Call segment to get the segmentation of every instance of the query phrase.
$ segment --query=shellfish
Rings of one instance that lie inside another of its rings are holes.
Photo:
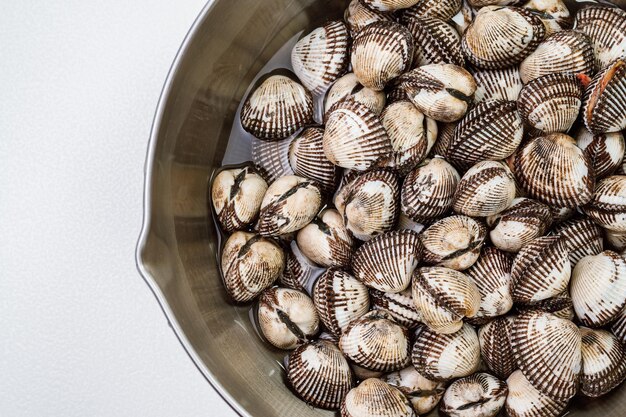
[[[474,101],[478,103],[489,100],[517,101],[520,92],[523,86],[518,67],[510,67],[510,68],[487,70],[477,70],[473,74],[477,87],[474,97]]]
[[[288,152],[289,162],[294,174],[303,177],[316,181],[321,187],[325,194],[333,192],[337,181],[338,168],[330,161],[326,157],[323,150],[323,140],[324,130],[319,127],[310,127],[305,129],[291,141]]]
[[[343,219],[337,210],[333,209],[325,209],[310,223],[302,229],[298,231],[296,238],[299,247],[304,254],[315,263],[325,267],[344,267],[349,265],[351,260],[354,242],[344,224]]]
[[[440,410],[446,415],[452,417],[493,417],[497,415],[504,405],[508,390],[506,383],[487,373],[477,373],[470,376],[455,381],[447,388],[442,400]]]
[[[567,405],[567,400],[556,400],[544,394],[533,386],[524,375],[521,370],[517,370],[507,379],[508,395],[505,404],[506,414],[511,417],[558,417],[565,409]]]
[[[581,394],[591,397],[598,397],[604,395],[618,386],[626,377],[626,353],[623,346],[616,337],[609,332],[604,330],[592,330],[581,326],[580,331],[582,338],[582,368],[580,386]]]
[[[507,313],[513,305],[510,287],[511,287],[511,273],[512,261],[507,254],[493,247],[486,247],[482,251],[476,263],[469,268],[466,272],[467,276],[472,280],[477,287],[481,296],[480,307],[474,318],[487,319]]]
[[[626,12],[618,7],[605,7],[601,5],[588,5],[590,6],[580,9],[576,15],[574,29],[585,33],[590,37],[594,52],[595,60],[595,66],[597,70],[605,67],[618,58],[626,58]]]
[[[341,417],[371,417],[387,415],[397,417],[417,417],[408,400],[401,391],[376,378],[371,378],[365,380],[347,394],[341,405]]]
[[[607,133],[594,135],[584,127],[581,127],[575,136],[577,146],[583,150],[590,160],[592,164],[596,180],[612,174],[619,169],[623,162],[626,151],[626,147],[623,134],[620,132]]]
[[[269,141],[256,138],[251,138],[251,147],[252,159],[255,167],[259,173],[264,179],[270,183],[281,177],[294,174],[289,162],[289,149],[294,137],[291,136],[284,139]]]
[[[381,91],[376,91],[361,85],[354,73],[348,73],[343,76],[333,83],[327,92],[324,99],[324,119],[326,120],[330,109],[338,102],[348,98],[364,105],[371,110],[374,114],[379,115],[382,111],[385,105],[386,100],[385,93]]]
[[[622,175],[615,175],[604,178],[596,184],[595,192],[593,198],[588,205],[583,208],[584,212],[595,222],[606,229],[618,232],[626,232],[626,176]]]
[[[415,16],[404,14],[401,23],[405,24],[415,39],[420,41],[415,46],[413,65],[415,67],[431,64],[452,64],[463,66],[464,60],[460,44],[461,39],[458,33],[454,27],[444,21],[434,17],[422,16]]]
[[[626,61],[623,59],[618,59],[601,70],[595,75],[586,89],[584,97],[582,109],[583,119],[586,127],[594,134],[616,132],[626,128]]]
[[[619,339],[622,344],[626,344],[626,307],[618,314],[617,318],[611,327],[611,332]]]
[[[391,316],[395,322],[409,329],[416,328],[420,323],[422,318],[421,313],[417,311],[412,295],[412,289],[408,288],[400,293],[383,292],[375,289],[370,289],[370,297],[372,308],[377,309],[386,310]]]
[[[432,410],[440,400],[445,391],[445,385],[440,382],[431,380],[419,374],[412,365],[401,370],[386,375],[381,379],[392,386],[397,388],[407,397],[416,413],[420,414],[425,414]]]
[[[389,13],[385,13],[374,10],[364,5],[364,3],[360,0],[351,0],[344,14],[344,19],[350,29],[352,36],[354,36],[363,28],[372,23],[380,21],[393,21],[393,16]]]
[[[365,6],[377,11],[384,12],[388,12],[407,8],[413,6],[421,0],[361,0]]]
[[[402,11],[401,16],[401,21],[404,22],[413,17],[432,17],[447,21],[460,11],[462,6],[462,0],[420,0],[418,3],[411,7]]]
[[[285,268],[281,276],[279,281],[282,286],[311,294],[313,285],[319,276],[327,270],[318,266],[309,259],[302,253],[295,240],[287,247],[286,254],[286,263]]]
[[[482,358],[488,369],[500,378],[506,378],[514,372],[517,367],[512,346],[511,348],[510,337],[515,316],[505,316],[503,317],[498,317],[479,328],[478,335]]]
[[[604,233],[606,241],[610,246],[618,252],[623,252],[626,248],[626,232],[617,232],[606,229],[605,228]]]
[[[590,255],[596,255],[603,251],[602,229],[587,218],[576,218],[561,223],[555,230],[561,237],[567,251],[568,251],[571,264],[575,266],[581,258]]]

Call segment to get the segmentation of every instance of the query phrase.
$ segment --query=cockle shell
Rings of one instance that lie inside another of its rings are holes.
[[[618,386],[626,377],[626,352],[623,346],[615,336],[609,332],[604,330],[592,330],[581,326],[580,331],[582,338],[582,367],[580,389],[582,394],[591,397],[598,397],[604,395]]]
[[[264,291],[260,296],[257,313],[259,326],[266,340],[279,349],[295,349],[300,343],[305,342],[314,336],[319,331],[319,316],[311,299],[305,294],[297,290],[274,287]]]
[[[326,157],[323,150],[323,141],[324,129],[320,127],[310,127],[305,129],[292,140],[289,146],[289,163],[295,175],[311,179],[317,182],[326,194],[333,192],[336,185],[338,174],[338,168],[330,161]]]
[[[417,4],[403,11],[401,15],[401,22],[412,17],[432,17],[440,19],[444,21],[448,21],[461,10],[462,0],[420,0]]]
[[[344,225],[343,218],[336,209],[325,209],[310,223],[299,231],[296,237],[299,247],[306,256],[314,262],[325,267],[345,267],[349,265],[351,260],[354,242],[350,234]]]
[[[562,293],[550,298],[525,304],[520,304],[517,306],[519,311],[539,311],[551,313],[557,317],[569,320],[573,320],[575,315],[572,300],[567,290],[562,292]]]
[[[574,26],[575,29],[587,34],[590,37],[594,52],[596,69],[599,70],[619,58],[626,59],[626,12],[618,7],[608,7],[600,5],[591,5],[581,9],[576,15]]]
[[[443,122],[452,122],[460,119],[466,112],[476,89],[476,84],[471,74],[461,67],[451,64],[430,64],[412,70],[406,73],[400,78],[400,82],[408,97],[419,110],[432,119]]]
[[[586,127],[594,134],[616,132],[626,128],[626,61],[623,59],[619,59],[605,67],[595,75],[586,89],[582,109],[583,119]]]
[[[626,151],[626,147],[623,134],[621,132],[605,133],[594,135],[585,127],[581,127],[575,136],[577,146],[583,150],[590,160],[593,167],[596,180],[612,174],[622,165]]]
[[[470,375],[478,369],[480,361],[480,349],[478,337],[472,326],[464,324],[459,331],[451,334],[440,334],[425,327],[421,329],[417,335],[412,354],[412,361],[414,366],[419,373],[429,379],[437,381],[447,381],[451,379]]]
[[[514,163],[516,179],[529,196],[552,206],[563,207],[573,207],[583,205],[589,202],[593,195],[593,175],[591,163],[582,150],[575,145],[574,139],[567,135],[559,133],[553,133],[538,137],[521,146],[516,155]]]
[[[588,205],[583,208],[584,211],[593,221],[606,229],[618,232],[626,232],[626,175],[615,175],[604,178],[596,184],[595,191],[593,198]]]
[[[525,123],[537,129],[547,133],[568,131],[576,120],[582,103],[583,87],[576,75],[568,73],[555,73],[538,77],[532,80],[522,88],[517,102],[520,113]]]
[[[524,83],[528,83],[532,80],[545,75],[557,73],[585,74],[589,76],[593,73],[594,64],[593,61],[593,51],[590,38],[583,33],[572,30],[562,30],[551,35],[537,47],[537,49],[525,59],[520,65],[520,72],[521,78]]]
[[[289,162],[289,154],[290,146],[294,138],[293,135],[284,139],[269,141],[256,138],[251,138],[251,148],[252,158],[255,168],[270,184],[281,177],[295,174]]]
[[[221,257],[221,269],[227,294],[235,301],[244,303],[250,301],[273,283],[282,273],[285,263],[285,257],[283,252],[277,244],[272,241],[252,233],[237,231],[230,236],[224,246]]]
[[[543,22],[546,27],[546,36],[563,29],[569,29],[572,25],[572,20],[570,12],[566,4],[561,0],[530,0],[523,4],[524,8],[530,9],[538,13]]]
[[[497,376],[501,378],[507,378],[517,367],[512,347],[509,339],[512,332],[512,327],[515,316],[505,316],[503,317],[498,317],[479,328],[478,335],[482,358],[489,370]]]
[[[487,6],[480,9],[474,20],[464,32],[461,44],[464,55],[471,64],[479,68],[488,69],[506,68],[515,65],[531,54],[543,39],[545,34],[545,28],[543,23],[536,15],[525,9],[516,7],[500,6]]]
[[[618,232],[606,229],[604,229],[604,235],[607,243],[614,249],[618,252],[623,252],[626,248],[626,232]]]
[[[495,417],[503,407],[508,391],[506,383],[487,373],[477,373],[475,374],[455,381],[447,388],[442,400],[440,410],[446,415],[452,417]]]
[[[412,36],[408,29],[396,22],[379,21],[370,24],[359,31],[355,36],[352,47],[351,62],[353,71],[363,85],[377,91],[383,90],[386,84],[410,68],[413,58],[414,45]]]
[[[294,239],[286,249],[286,265],[279,281],[282,286],[311,294],[313,285],[319,276],[324,273],[326,269],[319,267],[302,253]]]
[[[420,236],[424,248],[423,257],[424,262],[428,264],[436,264],[457,270],[463,270],[469,268],[478,258],[480,250],[486,236],[486,226],[478,220],[466,216],[456,215],[441,219],[426,229]]]
[[[372,23],[380,21],[393,21],[393,16],[389,13],[385,13],[368,8],[361,0],[351,0],[344,14],[344,19],[349,27],[353,37],[363,28]]]
[[[422,317],[421,313],[417,311],[412,295],[412,290],[410,287],[399,293],[384,292],[374,289],[370,289],[370,300],[373,309],[386,310],[397,323],[409,329],[413,329],[421,323]]]
[[[410,7],[414,5],[421,0],[361,0],[365,6],[377,11],[384,12],[389,12]]]
[[[328,330],[335,334],[339,335],[347,327],[349,323],[365,314],[369,309],[369,296],[367,287],[348,273],[344,271],[335,269],[329,269],[318,279],[313,288],[313,300],[320,316],[321,320]]]
[[[586,256],[599,254],[603,249],[602,229],[587,218],[578,218],[566,221],[558,226],[555,230],[561,237],[566,249],[569,253],[569,256],[572,267],[576,265],[580,259]]]
[[[338,79],[329,89],[324,99],[324,119],[326,120],[330,109],[338,102],[348,98],[364,105],[371,110],[374,114],[379,115],[382,111],[385,105],[386,100],[385,93],[381,91],[376,91],[363,86],[358,80],[355,74],[351,72]]]
[[[431,151],[430,156],[434,157],[436,156],[443,157],[447,157],[448,149],[452,140],[454,136],[456,127],[460,122],[453,122],[451,123],[438,123],[438,137],[436,142]]]
[[[457,187],[453,207],[456,212],[473,217],[484,217],[496,214],[507,208],[514,201],[516,190],[515,179],[512,172],[505,163],[497,161],[483,161],[477,163],[468,170],[461,179]]]
[[[218,220],[223,230],[227,232],[243,229],[252,223],[258,215],[263,197],[267,189],[267,182],[251,167],[233,169],[227,169],[220,171],[213,180],[211,190],[211,200]]]
[[[346,24],[341,21],[330,21],[323,26],[315,29],[296,43],[291,53],[291,62],[295,73],[305,87],[315,95],[322,95],[334,81],[346,71],[349,60],[349,47],[350,37]]]
[[[460,180],[457,170],[442,158],[435,158],[425,161],[407,175],[402,186],[401,197],[401,210],[404,215],[417,222],[423,222],[436,219],[451,210],[457,185]]]
[[[611,326],[611,332],[619,339],[622,344],[626,344],[626,308],[624,308],[618,315],[614,322]]]
[[[408,331],[394,322],[390,314],[383,310],[373,310],[350,323],[341,335],[339,342],[340,349],[347,359],[362,367],[374,371],[380,371],[389,372],[401,369],[407,366],[410,362],[409,356],[411,347],[408,336]]]
[[[597,255],[586,256],[579,261],[573,271],[570,287],[570,292],[573,304],[577,317],[585,326],[594,327],[604,326],[614,320],[626,304],[626,259],[613,251],[605,251]]]
[[[558,401],[565,401],[575,396],[580,378],[579,374],[581,370],[581,334],[575,324],[568,320],[559,318],[549,313],[534,311],[520,313],[514,321],[510,338],[517,364],[532,385],[543,393]]]
[[[458,33],[462,36],[466,29],[471,24],[475,17],[478,11],[478,9],[471,5],[468,0],[461,0],[461,8],[457,14],[456,14],[450,19]]]
[[[321,195],[319,186],[314,182],[305,178],[294,176],[281,177],[269,186],[263,199],[256,229],[262,236],[276,236],[297,231],[305,226],[314,219],[321,206]]]
[[[292,74],[284,75],[277,72],[259,80],[259,85],[249,95],[244,102],[240,116],[242,127],[257,138],[272,140],[286,138],[301,128],[313,121],[313,102],[311,94],[300,84],[292,78]]]
[[[461,272],[442,267],[430,267],[428,268],[420,268],[415,271],[412,284],[413,298],[418,311],[422,314],[422,320],[431,330],[444,334],[456,333],[463,325],[463,317],[474,317],[478,312],[481,300],[480,293],[477,287],[469,277]]]
[[[544,394],[533,386],[524,375],[521,370],[517,370],[507,379],[508,393],[505,405],[507,416],[512,417],[558,417],[566,408],[568,400],[556,400]]]
[[[367,286],[386,292],[401,292],[409,286],[412,274],[421,258],[421,244],[417,233],[409,230],[400,230],[381,234],[366,242],[356,250],[352,262],[352,269],[355,277],[361,281]]]
[[[505,253],[493,247],[487,247],[482,250],[477,262],[466,271],[466,275],[474,282],[478,289],[481,296],[480,307],[474,318],[481,319],[487,319],[507,313],[511,308],[513,304],[511,293],[511,275],[512,259]]]
[[[290,384],[299,397],[308,403],[314,406],[327,409],[338,409],[343,399],[355,384],[353,376],[349,365],[338,348],[333,343],[323,340],[319,340],[298,347],[290,355],[287,370],[287,377]]]
[[[460,43],[461,39],[454,27],[444,21],[434,17],[422,16],[416,16],[409,14],[403,14],[401,21],[409,30],[415,39],[420,41],[415,44],[413,66],[421,66],[431,64],[452,64],[463,66],[465,61],[461,49]]]
[[[425,414],[432,410],[440,400],[445,391],[445,384],[441,382],[431,380],[423,376],[411,365],[401,370],[386,375],[381,379],[392,386],[397,388],[407,397],[416,413],[420,414]]]
[[[371,378],[380,378],[385,372],[379,371],[373,371],[366,368],[360,366],[353,362],[350,363],[351,368],[357,380],[358,381],[362,381]]]
[[[572,218],[577,212],[576,207],[555,207],[550,207],[552,214],[553,220],[553,224],[559,224]]]
[[[518,67],[510,67],[510,68],[487,70],[477,70],[473,74],[477,87],[474,97],[475,104],[488,100],[517,101],[520,92],[523,86]]]
[[[341,405],[341,417],[376,417],[385,415],[397,417],[417,417],[410,403],[401,391],[376,378],[371,378],[365,380],[347,394]]]
[[[468,0],[468,4],[475,8],[479,8],[487,6],[505,6],[514,5],[520,1],[518,0]]]
[[[524,246],[533,240],[544,235],[549,228],[552,222],[552,215],[549,207],[544,204],[532,199],[522,197],[514,200],[508,208],[494,216],[487,217],[487,223],[492,229],[490,233],[491,242],[498,248],[507,252],[517,252]]]

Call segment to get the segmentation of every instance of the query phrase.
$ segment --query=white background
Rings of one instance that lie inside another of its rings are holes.
[[[9,417],[28,416],[235,416],[201,376],[176,339],[151,292],[139,276],[134,265],[134,250],[142,218],[143,165],[152,118],[162,85],[180,43],[205,0],[37,0],[0,0],[0,237],[0,415]]]

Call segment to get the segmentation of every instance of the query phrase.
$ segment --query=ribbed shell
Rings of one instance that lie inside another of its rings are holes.
[[[282,273],[285,263],[285,257],[283,252],[277,244],[256,234],[238,231],[232,234],[225,243],[221,257],[221,270],[226,291],[234,301],[244,303],[252,300],[275,281]]]
[[[287,76],[276,74],[266,77],[246,99],[241,110],[241,121],[243,129],[260,139],[275,140],[285,138],[294,133],[299,129],[313,121],[313,102],[311,94],[298,82]]]
[[[474,101],[478,103],[489,100],[517,101],[518,97],[523,85],[518,67],[509,67],[511,68],[488,70],[480,70],[473,73],[477,88],[474,97]]]
[[[581,326],[580,330],[582,337],[582,362],[583,366],[581,376],[581,384],[580,389],[583,395],[591,397],[598,397],[604,395],[618,386],[626,377],[626,353],[623,346],[616,337],[609,332],[604,330],[592,330]]]
[[[355,384],[349,364],[340,351],[333,343],[323,340],[320,340],[300,346],[290,354],[287,372],[288,381],[298,396],[311,405],[322,408],[335,410],[339,408],[343,399]]]
[[[562,30],[551,35],[537,47],[537,49],[520,64],[520,74],[523,82],[527,83],[534,79],[545,75],[559,73],[585,74],[590,76],[594,73],[593,52],[590,38],[583,33],[572,30]]]
[[[386,292],[401,292],[409,286],[412,274],[421,258],[421,246],[418,234],[410,230],[399,230],[381,234],[366,242],[356,250],[352,263],[352,269],[355,277],[361,281],[367,286]]]
[[[522,248],[514,259],[511,272],[511,277],[513,285],[512,295],[515,302],[524,303],[539,301],[553,297],[561,293],[566,289],[570,279],[571,265],[568,252],[562,239],[558,236],[546,236],[535,239]]]
[[[575,324],[568,320],[559,318],[549,313],[533,311],[521,313],[514,321],[510,340],[519,367],[534,387],[550,397],[560,401],[566,401],[575,395],[579,384],[579,374],[581,370],[581,334]]]
[[[477,287],[469,277],[461,272],[442,267],[432,267],[428,268],[420,268],[415,271],[412,284],[413,298],[418,311],[422,314],[422,320],[430,329],[439,333],[446,334],[457,332],[462,326],[464,317],[474,317],[479,310],[481,299],[480,293]]]
[[[617,318],[611,327],[611,332],[619,339],[622,344],[626,344],[626,307],[618,314]]]
[[[486,6],[495,6],[493,5],[503,6],[514,5],[520,2],[519,0],[469,0],[468,3],[471,6],[475,8],[480,8]]]
[[[395,322],[409,329],[413,329],[421,323],[422,317],[421,313],[417,311],[412,295],[412,289],[408,288],[400,293],[383,292],[375,289],[370,289],[370,297],[372,308],[375,309],[385,310],[391,315]]]
[[[545,33],[545,27],[542,21],[537,16],[526,9],[516,7],[486,6],[479,11],[474,20],[464,32],[461,45],[465,57],[474,66],[484,69],[493,69],[510,67],[520,62],[535,50],[544,37]]]
[[[412,362],[418,372],[429,379],[437,381],[447,381],[451,379],[470,375],[478,369],[480,361],[480,349],[478,337],[473,327],[465,323],[460,330],[451,334],[440,334],[425,327],[418,333],[412,352]]]
[[[528,380],[520,370],[516,370],[507,380],[508,394],[505,405],[507,416],[512,417],[558,417],[566,408],[568,401],[555,400],[537,390]]]
[[[315,29],[297,42],[291,53],[291,62],[295,73],[305,87],[315,95],[321,95],[341,75],[346,71],[349,60],[349,47],[350,37],[346,24],[341,21],[331,21],[320,27]]]
[[[476,263],[466,271],[467,276],[475,283],[479,291],[481,297],[480,308],[475,318],[489,318],[501,315],[507,313],[511,308],[513,304],[511,293],[511,275],[512,259],[505,253],[493,247],[486,247],[482,251]]]
[[[509,339],[512,332],[512,328],[515,317],[513,316],[497,317],[488,323],[479,328],[478,335],[482,359],[490,371],[500,378],[507,378],[517,367],[512,347]]]
[[[401,15],[401,22],[404,23],[408,19],[415,17],[424,17],[424,16],[437,18],[445,21],[449,20],[461,10],[462,4],[462,0],[420,0],[417,4],[403,11]]]
[[[573,307],[572,299],[570,298],[568,290],[565,291],[554,297],[517,306],[519,311],[540,311],[550,313],[560,318],[566,319],[570,321],[574,319],[575,315]]]
[[[374,371],[391,372],[405,367],[411,362],[409,357],[411,347],[407,330],[394,322],[390,314],[383,310],[374,310],[351,322],[342,334],[339,341],[340,351],[350,360],[359,366]]]
[[[591,163],[581,149],[576,146],[573,138],[561,133],[554,133],[538,137],[521,146],[516,155],[514,165],[516,179],[529,196],[552,206],[563,207],[573,207],[583,205],[589,202],[592,198],[594,181]]]
[[[529,0],[523,4],[523,7],[536,11],[546,26],[547,35],[563,29],[568,29],[572,26],[573,20],[566,4],[561,0]]]
[[[565,245],[565,249],[569,252],[569,256],[572,266],[575,266],[581,258],[590,255],[596,255],[603,251],[603,244],[602,229],[589,219],[585,218],[579,218],[566,221],[557,227],[556,231],[560,236]]]
[[[596,74],[586,89],[582,108],[583,110],[583,119],[587,128],[594,134],[616,132],[626,128],[626,61],[622,59],[614,62],[603,69]]]
[[[617,232],[605,229],[604,234],[606,241],[610,247],[616,250],[614,251],[621,252],[626,249],[626,232]]]
[[[459,122],[455,122],[451,123],[438,123],[438,137],[436,142],[431,151],[431,156],[437,156],[447,158],[448,150],[454,136],[455,130]]]
[[[293,136],[287,138],[273,141],[268,141],[255,138],[251,139],[251,147],[252,159],[257,170],[271,183],[281,177],[295,174],[289,162],[289,151]]]
[[[551,206],[550,208],[552,213],[553,219],[553,224],[559,224],[572,218],[577,212],[576,207],[559,207]]]
[[[590,37],[594,52],[595,58],[595,66],[597,70],[603,68],[618,58],[626,58],[626,12],[618,7],[606,7],[599,5],[591,5],[582,9],[577,13],[574,25],[574,29],[578,30],[585,33]]]
[[[626,232],[626,176],[622,175],[615,175],[604,178],[597,183],[594,196],[590,203],[584,207],[585,213],[595,222],[606,229],[618,232]]]
[[[524,122],[535,128],[547,133],[568,131],[577,119],[582,101],[583,87],[576,75],[569,73],[556,73],[539,77],[532,80],[522,88],[517,102],[520,113]]]
[[[523,123],[514,101],[490,100],[481,102],[474,106],[456,126],[453,137],[448,146],[445,155],[450,162],[462,168],[467,168],[481,161],[488,160],[499,160],[504,159],[513,154],[523,139]]]
[[[497,161],[483,161],[477,163],[468,170],[461,179],[457,187],[453,207],[456,212],[473,217],[484,217],[496,214],[505,209],[511,204],[515,197],[516,190],[515,179],[512,172],[505,163]]]
[[[405,27],[394,22],[381,21],[370,24],[357,33],[352,45],[351,62],[353,71],[363,86],[379,91],[383,89],[387,83],[400,75],[410,67],[413,59],[414,47],[412,34]]]
[[[452,417],[472,417],[476,416],[485,417],[493,417],[497,415],[504,405],[508,390],[506,383],[487,373],[478,373],[455,381],[449,385],[443,397],[440,409],[445,415]]]
[[[330,109],[338,102],[350,97],[355,101],[364,105],[377,115],[381,113],[385,105],[386,99],[384,92],[372,90],[362,85],[354,73],[348,73],[337,80],[329,89],[324,99],[324,119],[326,120]]]
[[[477,260],[482,245],[486,236],[486,226],[480,221],[466,216],[456,215],[441,219],[426,229],[420,237],[424,248],[423,257],[424,262],[428,264],[436,264],[458,270],[468,269]]]
[[[573,271],[570,287],[570,292],[577,317],[585,326],[598,327],[604,326],[614,320],[626,304],[626,259],[612,251],[605,251],[597,255],[593,255],[582,258],[577,264]]]
[[[348,273],[337,269],[330,269],[318,279],[313,288],[313,300],[320,316],[321,320],[328,330],[337,335],[338,335],[347,327],[349,323],[365,314],[369,309],[369,296],[367,288],[363,284]]]
[[[460,179],[456,169],[442,158],[434,158],[425,161],[419,166],[407,175],[402,186],[401,197],[401,205],[402,213],[413,220],[420,223],[436,219],[451,210],[457,185]]]
[[[392,149],[391,142],[378,116],[370,110],[367,106],[352,99],[346,99],[335,104],[328,112],[323,138],[323,150],[326,158],[334,164],[344,168],[362,171],[376,165],[381,165],[392,158]]]
[[[409,29],[415,39],[420,41],[415,44],[415,48],[413,66],[421,66],[429,64],[441,64],[445,63],[463,66],[465,62],[461,49],[460,43],[461,39],[458,33],[454,27],[444,21],[437,18],[425,16],[410,16],[405,13],[404,18],[401,22]]]
[[[380,21],[393,21],[393,16],[389,13],[383,13],[372,9],[364,5],[361,0],[351,0],[348,7],[345,11],[344,18],[350,29],[352,36],[354,36],[364,27],[372,23]]]
[[[320,127],[311,127],[305,129],[290,142],[289,149],[289,163],[295,175],[311,179],[317,182],[326,194],[334,192],[338,175],[338,168],[330,161],[326,157],[323,150],[323,141],[324,129]]]
[[[378,11],[385,12],[389,12],[410,7],[414,5],[421,0],[361,0],[363,4],[371,9]]]
[[[351,390],[346,396],[341,406],[341,417],[379,417],[384,415],[398,417],[417,417],[408,400],[401,391],[376,378],[365,379],[358,387]]]
[[[311,294],[313,285],[319,276],[326,271],[324,268],[319,267],[315,264],[302,253],[294,239],[286,250],[286,265],[279,281],[282,286]]]
[[[445,391],[445,384],[437,381],[433,381],[419,374],[413,365],[398,371],[388,374],[382,378],[383,381],[397,388],[407,397],[416,413],[420,414],[426,414],[434,408],[440,400]]]
[[[425,229],[426,225],[416,222],[408,217],[402,213],[400,213],[397,226],[396,225],[397,230],[411,230],[415,232],[419,233]]]
[[[612,174],[622,165],[626,148],[623,134],[620,132],[606,133],[594,135],[584,127],[581,127],[575,136],[578,148],[581,148],[591,161],[593,167],[596,180]]]
[[[299,247],[308,258],[319,265],[326,267],[344,267],[349,266],[352,256],[354,241],[345,226],[342,217],[336,209],[325,209],[310,223],[299,231],[296,237]]]

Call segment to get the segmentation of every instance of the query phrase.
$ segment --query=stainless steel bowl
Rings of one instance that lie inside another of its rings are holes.
[[[285,384],[281,366],[283,353],[273,350],[261,341],[250,322],[248,308],[235,307],[228,303],[217,268],[218,241],[207,203],[207,186],[209,177],[222,160],[237,107],[251,81],[265,63],[283,44],[300,31],[322,23],[331,15],[339,18],[348,0],[213,0],[206,5],[184,41],[167,78],[155,116],[146,163],[145,218],[137,250],[137,266],[157,298],[177,337],[200,371],[237,413],[243,416],[267,417],[286,416],[331,416],[335,413],[311,408],[294,396]],[[625,385],[600,400],[588,402],[579,401],[571,409],[571,416],[618,417],[626,415],[626,389]],[[568,0],[574,10],[577,4]]]

